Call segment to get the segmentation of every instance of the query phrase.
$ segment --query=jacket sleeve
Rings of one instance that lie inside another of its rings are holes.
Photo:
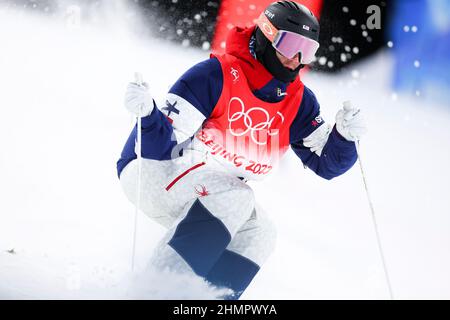
[[[171,88],[166,97],[164,105],[155,107],[150,115],[142,118],[142,157],[146,159],[161,160],[168,160],[175,157],[181,153],[183,149],[175,148],[192,137],[201,126],[203,122],[212,112],[221,94],[223,82],[223,77],[220,63],[215,57],[197,64],[184,73]],[[121,156],[117,163],[117,169],[119,177],[122,171],[128,163],[137,158],[135,151],[135,145],[137,130],[136,125],[129,136],[122,151]]]
[[[290,137],[291,147],[296,154],[301,160],[305,166],[309,168],[321,177],[329,180],[346,172],[353,166],[357,159],[357,155],[355,143],[347,140],[338,133],[335,126],[325,123],[320,114],[320,106],[314,94],[309,88],[305,87],[303,98],[297,115],[290,129]]]

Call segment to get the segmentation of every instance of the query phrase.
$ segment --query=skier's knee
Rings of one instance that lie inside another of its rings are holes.
[[[136,198],[136,190],[137,183],[136,185],[137,177],[137,162],[138,161],[134,160],[130,162],[129,162],[126,167],[122,170],[120,177],[120,183],[125,194],[129,200],[133,203],[135,202]]]
[[[231,199],[228,200],[232,201],[236,201],[239,205],[240,207],[243,212],[248,212],[250,217],[251,212],[254,210],[255,206],[255,197],[254,192],[249,186],[245,185],[241,186],[243,187],[237,189],[233,191],[233,194],[231,194]]]
[[[149,163],[148,161],[143,161],[142,165],[140,193],[140,201],[139,206],[141,211],[153,220],[167,228],[173,223],[174,219],[168,212],[167,208],[165,205],[164,199],[161,195],[161,189],[158,184],[148,178],[153,176],[153,172],[157,171],[153,168],[153,163]],[[136,160],[132,160],[123,170],[120,177],[120,181],[123,191],[130,202],[135,205],[137,204],[137,193],[138,169],[138,165]]]
[[[262,259],[264,263],[270,255],[274,250],[276,245],[277,235],[276,227],[272,221],[268,219],[264,219],[264,221],[261,226],[261,229],[263,245],[265,249],[263,250],[265,253]]]
[[[261,267],[267,260],[270,256],[274,250],[276,243],[277,234],[276,229],[272,221],[266,218],[263,219],[259,218],[256,224],[257,226],[253,234],[249,234],[250,240],[248,251],[248,257],[258,265]]]
[[[254,211],[253,215],[235,236],[229,246],[228,249],[233,251],[247,258],[259,266],[263,265],[275,248],[276,240],[276,229],[272,222],[265,217],[257,216]]]

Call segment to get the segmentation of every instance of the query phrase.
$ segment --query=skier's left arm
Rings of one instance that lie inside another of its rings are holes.
[[[320,114],[320,106],[313,92],[305,86],[302,102],[297,115],[290,129],[290,140],[292,149],[301,160],[306,167],[308,167],[318,175],[328,180],[338,176],[346,172],[353,166],[357,159],[357,155],[355,143],[365,131],[365,127],[359,110],[347,108],[339,111],[336,117],[336,124],[333,126],[325,122]]]

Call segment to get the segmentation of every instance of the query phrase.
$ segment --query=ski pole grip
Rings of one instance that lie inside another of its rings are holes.
[[[351,110],[353,109],[352,102],[349,100],[347,100],[343,102],[343,104],[344,110],[349,111],[347,110]]]
[[[135,80],[136,84],[141,85],[139,86],[143,85],[143,77],[141,73],[139,72],[135,72],[134,77],[135,75]]]

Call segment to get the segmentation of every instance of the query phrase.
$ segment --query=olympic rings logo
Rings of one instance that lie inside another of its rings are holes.
[[[253,142],[258,145],[266,145],[268,141],[259,141],[258,136],[260,131],[267,130],[267,135],[273,136],[278,134],[278,130],[271,131],[271,127],[274,120],[276,116],[271,118],[268,112],[263,108],[259,107],[255,107],[251,108],[245,112],[245,107],[243,101],[237,97],[233,97],[228,104],[228,110],[229,132],[234,136],[238,137],[243,136],[250,132],[250,136]],[[240,119],[243,118],[243,122],[245,126],[245,130],[239,128],[239,132],[232,128],[232,124]],[[231,105],[233,101],[237,101],[240,106],[240,110],[230,115]],[[258,113],[262,114],[265,120],[257,123],[253,119],[251,115]],[[284,116],[279,112],[277,112],[277,116],[279,116],[283,124],[284,122]]]

